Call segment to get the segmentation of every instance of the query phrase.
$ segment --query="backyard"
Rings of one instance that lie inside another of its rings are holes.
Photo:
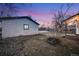
[[[65,38],[63,35],[62,37],[60,33],[57,34],[58,36],[53,35],[56,33],[52,33],[48,32],[47,33],[39,34],[36,35],[22,36],[10,38],[8,38],[0,40],[0,55],[3,56],[70,56],[74,55],[75,56],[79,55],[79,39],[78,41],[79,36],[78,35],[76,36],[68,36],[68,34]],[[47,42],[47,39],[51,37],[54,37],[58,39],[60,41],[54,45],[51,44]]]

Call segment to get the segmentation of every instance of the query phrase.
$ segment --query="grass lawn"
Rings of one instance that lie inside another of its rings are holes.
[[[51,37],[50,36],[42,34],[37,34],[37,35],[24,36],[14,37],[12,38],[8,38],[0,40],[0,55],[7,56],[68,56],[75,55],[79,55],[79,42],[78,44],[79,41],[71,40],[71,39],[67,37],[63,38],[65,37],[55,37],[58,38],[60,41],[60,43],[55,44],[57,45],[52,45],[47,42],[47,38]],[[52,32],[51,36],[53,34]]]

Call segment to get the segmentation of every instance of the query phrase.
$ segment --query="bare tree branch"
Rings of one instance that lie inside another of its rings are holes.
[[[63,23],[63,20],[67,17],[65,16],[69,16],[67,14],[70,9],[73,5],[74,4],[66,4],[66,10],[67,11],[63,12],[63,9],[65,5],[62,4],[59,9],[59,10],[55,12],[57,13],[53,13],[54,18],[56,22],[56,26],[55,24],[56,28],[59,27],[57,28],[61,29],[63,25],[62,21]]]

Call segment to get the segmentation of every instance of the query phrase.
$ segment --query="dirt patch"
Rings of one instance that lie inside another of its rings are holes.
[[[74,38],[74,36],[70,37],[72,36],[67,36],[63,38],[60,38],[61,42],[61,45],[69,50],[69,53],[72,55],[77,54],[75,55],[79,55],[79,44],[77,40],[79,39],[76,37]],[[76,41],[75,39],[76,38]]]
[[[2,39],[4,40],[0,40],[0,55],[5,56],[23,56],[21,55],[25,56],[29,55],[27,56],[66,56],[75,55],[79,55],[79,50],[78,46],[79,46],[76,42],[77,41],[66,39],[68,38],[56,37],[56,38],[61,41],[59,45],[57,42],[57,45],[53,46],[55,45],[50,45],[47,41],[47,40],[49,37],[49,36],[41,34],[36,35],[24,36],[22,36],[17,37]]]
[[[45,38],[46,36],[45,35],[39,34],[38,35],[20,36],[19,37],[6,38],[6,39],[2,39],[2,40],[0,40],[0,55],[26,55],[26,54],[29,50],[26,49],[27,46],[29,48],[28,46],[31,45],[32,48],[33,44],[31,44],[32,42],[36,42],[39,43],[41,40],[44,41]],[[34,43],[35,45],[37,45],[36,43]],[[28,51],[25,53],[25,51]],[[39,41],[40,38],[40,41]],[[28,54],[28,55],[30,55]],[[30,44],[29,43],[30,43]]]

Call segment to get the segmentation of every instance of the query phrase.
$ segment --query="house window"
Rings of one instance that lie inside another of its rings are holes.
[[[24,26],[23,24],[24,30],[28,30],[29,29],[29,25],[28,24],[24,24]]]

